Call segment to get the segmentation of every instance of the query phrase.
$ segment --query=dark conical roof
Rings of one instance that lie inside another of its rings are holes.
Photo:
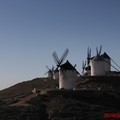
[[[67,59],[66,63],[62,64],[61,67],[62,69],[67,70],[76,70],[75,67],[74,68],[68,60]]]
[[[110,60],[110,58],[106,52],[105,52],[100,56],[103,58],[109,58]]]
[[[104,59],[100,56],[97,56],[97,55],[91,59],[94,61],[102,61]]]

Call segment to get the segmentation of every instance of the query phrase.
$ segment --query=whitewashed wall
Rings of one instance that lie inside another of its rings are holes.
[[[104,76],[105,74],[105,62],[102,60],[93,60],[95,59],[91,60],[91,76]]]
[[[105,72],[107,72],[111,71],[111,60],[108,58],[104,58],[105,64]]]
[[[63,88],[66,89],[72,89],[76,88],[76,78],[77,80],[76,71],[74,70],[65,70],[63,71],[59,70],[59,89]]]

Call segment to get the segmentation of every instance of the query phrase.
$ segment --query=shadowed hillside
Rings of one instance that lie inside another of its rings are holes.
[[[92,76],[88,77],[80,77],[77,81],[77,88],[82,89],[87,89],[88,91],[88,89],[92,90],[90,89],[95,90],[115,90],[120,91],[120,76]]]
[[[19,95],[17,96],[22,95],[27,93],[31,93],[31,92],[34,88],[39,89],[54,89],[58,88],[58,80],[53,80],[49,78],[35,78],[35,79],[27,81],[22,82],[8,88],[1,91],[0,92],[0,99],[5,98],[13,97]],[[111,77],[113,76],[100,76],[98,77],[82,77],[78,78],[77,83],[77,89],[84,90],[84,89],[87,90],[120,90],[120,77],[115,76]]]
[[[34,88],[39,89],[55,89],[56,87],[57,85],[58,87],[58,80],[53,80],[49,78],[36,78],[34,79],[29,81],[25,81],[17,84],[1,91],[0,92],[0,99],[4,98],[8,98],[17,96],[26,94],[27,93],[31,93],[31,92]]]
[[[30,81],[26,81],[21,83],[19,83],[4,90],[0,91],[0,120],[54,120],[85,120],[83,119],[90,120],[104,120],[104,114],[107,113],[120,113],[120,103],[119,105],[120,97],[120,77],[111,77],[107,76],[109,77],[82,77],[78,78],[77,83],[77,89],[75,90],[59,90],[57,89],[58,85],[58,80],[53,80],[49,78],[37,78]],[[31,92],[34,88],[39,89],[39,93],[34,94]]]

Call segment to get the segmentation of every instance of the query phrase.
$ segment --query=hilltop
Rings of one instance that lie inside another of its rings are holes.
[[[29,120],[41,120],[39,119],[46,120],[85,120],[83,119],[92,120],[100,120],[104,119],[104,114],[107,113],[119,113],[120,111],[120,107],[119,103],[120,99],[120,77],[109,77],[111,76],[105,77],[100,76],[98,77],[82,77],[78,78],[77,83],[77,89],[75,90],[61,90],[57,89],[58,87],[58,80],[54,80],[50,78],[36,78],[32,80],[22,82],[8,88],[1,91],[0,92],[0,120],[22,120],[20,119]],[[34,88],[39,89],[39,92],[35,94],[31,93]]]
[[[57,89],[59,84],[58,81],[59,80],[54,80],[50,78],[36,78],[31,80],[20,82],[22,83],[19,83],[8,88],[0,91],[0,99],[8,98],[21,95],[28,93],[32,93],[31,92],[34,88],[39,89]],[[120,89],[120,77],[118,76],[100,76],[96,77],[82,77],[78,78],[76,82],[77,82],[77,89],[84,90],[115,90],[119,91]]]

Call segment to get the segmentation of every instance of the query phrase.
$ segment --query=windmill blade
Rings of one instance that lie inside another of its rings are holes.
[[[85,68],[85,64],[83,60],[82,65],[82,70],[83,68],[82,73],[84,73]]]
[[[51,69],[53,73],[54,69],[54,66],[52,64],[52,69]]]
[[[84,70],[84,60],[82,63],[82,67]]]
[[[54,51],[52,55],[55,62],[57,66],[59,65],[60,61],[56,52]]]
[[[91,50],[88,46],[87,53],[87,65],[89,65],[91,56]]]
[[[84,62],[83,60],[82,65],[83,71],[85,69],[86,65],[86,61]]]
[[[91,58],[91,48],[88,48],[88,58]]]
[[[97,46],[96,49],[97,57],[99,55],[98,48]]]
[[[89,48],[88,46],[87,53],[87,58],[89,58]]]
[[[84,67],[85,69],[86,66],[86,62],[85,60]]]
[[[91,53],[91,49],[89,49],[89,54],[88,65],[90,64]]]
[[[54,74],[58,71],[58,67],[54,69],[53,74]]]
[[[89,48],[88,46],[87,53],[87,63],[89,66]]]
[[[47,71],[44,75],[48,74],[48,73]]]
[[[99,53],[99,57],[100,56],[102,48],[102,45],[100,45]]]
[[[48,69],[48,72],[50,70],[48,66],[46,64],[46,68]]]
[[[86,66],[86,61],[84,62],[83,60],[82,64],[82,68],[83,68],[82,74],[83,74]]]
[[[91,47],[89,50],[89,58],[91,58]]]
[[[69,52],[68,47],[64,52],[60,59],[59,65],[60,64],[64,61],[67,56]]]
[[[84,73],[84,60],[82,63],[82,70],[83,68],[82,73]]]
[[[74,68],[77,66],[75,63]]]

